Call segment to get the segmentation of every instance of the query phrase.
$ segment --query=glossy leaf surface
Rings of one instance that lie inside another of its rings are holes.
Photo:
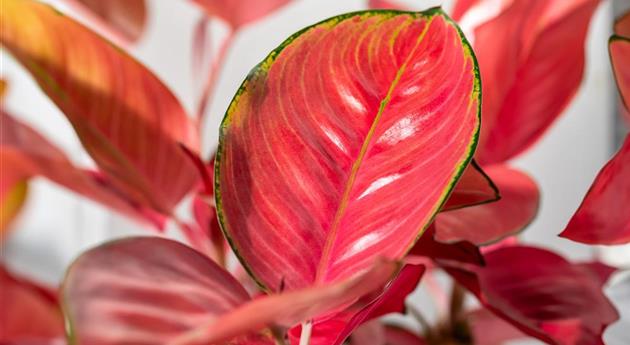
[[[532,145],[565,109],[577,91],[581,83],[584,69],[584,44],[591,17],[600,0],[535,0],[531,1],[513,1],[496,16],[474,28],[474,46],[482,74],[484,100],[483,105],[483,126],[476,157],[482,165],[504,162]],[[562,42],[562,49],[557,49],[558,42]]]
[[[158,238],[129,238],[108,243],[83,254],[69,269],[63,287],[64,311],[68,317],[73,341],[80,344],[117,344],[121,341],[146,344],[198,344],[230,342],[230,344],[273,344],[268,331],[262,331],[269,326],[288,328],[298,323],[352,304],[361,297],[384,285],[400,267],[396,262],[380,261],[365,273],[336,284],[301,290],[251,300],[241,285],[227,272],[205,256],[177,242]]]
[[[105,23],[109,25],[128,41],[133,42],[137,41],[145,30],[147,19],[147,5],[145,0],[109,0],[105,1],[99,0],[68,0],[71,2],[77,1],[85,6],[96,15]]]
[[[467,241],[479,245],[488,244],[519,232],[532,222],[537,213],[540,199],[538,187],[534,181],[526,174],[517,170],[501,165],[494,165],[486,168],[486,171],[499,190],[502,197],[499,201],[441,213],[437,217],[435,223],[437,240],[442,242]]]
[[[63,317],[53,292],[35,283],[16,276],[0,265],[0,300],[2,308],[0,312],[0,343],[7,344],[31,344],[43,343],[63,337],[64,333]]]
[[[567,226],[560,236],[579,242],[593,244],[621,244],[630,242],[630,177],[630,136],[627,136],[621,148],[599,173],[578,209],[569,222]]]
[[[585,345],[602,344],[601,336],[606,326],[617,320],[617,313],[602,291],[600,282],[582,267],[570,263],[561,257],[549,251],[532,247],[514,246],[501,248],[488,253],[485,257],[487,266],[463,269],[447,269],[450,274],[477,296],[480,301],[485,307],[526,333],[550,344]]]
[[[148,222],[161,229],[163,225],[162,217],[133,203],[123,195],[102,176],[97,173],[76,167],[63,152],[27,125],[19,122],[11,116],[2,111],[0,115],[0,158],[2,162],[2,190],[5,190],[5,182],[9,184],[25,180],[31,177],[42,176],[66,188],[140,221]]]
[[[455,25],[438,9],[422,13],[407,13],[387,11],[359,12],[332,18],[301,31],[286,41],[253,70],[234,99],[222,124],[216,164],[217,205],[223,228],[235,251],[249,271],[269,290],[292,289],[342,280],[369,267],[376,256],[400,259],[427,226],[446,199],[473,152],[479,125],[479,81],[472,52]]]
[[[210,16],[218,16],[225,20],[235,29],[236,29],[262,18],[290,2],[292,0],[192,0],[204,9]]]
[[[191,189],[197,178],[196,172],[176,143],[180,142],[194,150],[198,149],[198,140],[195,127],[188,119],[183,109],[173,94],[148,70],[128,55],[68,17],[41,3],[27,0],[5,0],[1,13],[1,43],[32,75],[42,89],[56,104],[71,122],[84,147],[115,186],[139,204],[147,205],[163,213],[169,213],[174,205]]]

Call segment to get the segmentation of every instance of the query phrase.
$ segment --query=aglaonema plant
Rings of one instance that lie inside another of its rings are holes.
[[[40,312],[32,334],[18,321],[15,334],[46,342],[61,341],[61,306],[69,344],[364,344],[387,345],[499,344],[529,335],[550,344],[600,344],[602,332],[618,315],[601,289],[615,269],[599,263],[575,264],[548,250],[520,244],[514,236],[535,218],[539,201],[538,187],[528,175],[508,166],[507,161],[533,144],[568,104],[581,82],[584,65],[584,42],[590,18],[600,1],[502,1],[493,15],[474,27],[464,26],[470,45],[455,21],[465,24],[467,14],[488,9],[492,1],[457,1],[451,19],[440,9],[409,13],[392,2],[370,1],[372,7],[398,8],[351,13],[327,19],[292,35],[255,67],[236,93],[223,119],[216,158],[208,163],[198,157],[199,125],[225,52],[220,54],[205,85],[197,117],[189,117],[170,91],[146,68],[102,37],[51,8],[30,0],[7,0],[3,3],[1,41],[6,50],[29,70],[42,89],[65,114],[98,167],[97,172],[76,167],[46,139],[2,110],[2,159],[12,163],[11,174],[2,174],[2,197],[11,212],[19,207],[25,181],[38,174],[161,230],[168,219],[180,225],[191,247],[159,237],[129,238],[107,243],[82,254],[67,271],[59,302],[48,291],[3,271],[2,280],[18,297],[5,320],[27,320],[24,308],[35,305]],[[596,231],[616,243],[623,243],[628,221],[623,204],[629,188],[622,172],[629,167],[625,147],[604,169],[563,236]],[[437,324],[431,325],[407,296],[440,269],[455,280],[450,303]],[[224,19],[235,31],[288,1],[197,1],[210,14]],[[622,19],[611,42],[611,56],[622,94],[626,91],[625,23]],[[388,313],[411,313],[423,328],[420,334],[377,320]],[[182,220],[172,211],[182,198],[193,193],[194,224]],[[244,269],[227,270],[228,243]],[[466,290],[478,298],[480,308],[465,309]],[[121,27],[104,23],[99,33],[121,33]],[[83,5],[108,20],[100,7],[83,0]],[[8,332],[0,340],[19,341]],[[564,50],[552,49],[563,40]],[[591,215],[605,208],[603,216]]]

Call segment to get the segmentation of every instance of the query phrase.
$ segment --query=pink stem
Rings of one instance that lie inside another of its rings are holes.
[[[231,29],[228,35],[221,44],[217,57],[213,62],[212,66],[210,69],[209,74],[200,99],[197,114],[199,125],[201,126],[204,117],[209,104],[211,104],[211,99],[214,94],[215,89],[221,69],[223,66],[227,53],[233,42],[236,32],[235,30]]]

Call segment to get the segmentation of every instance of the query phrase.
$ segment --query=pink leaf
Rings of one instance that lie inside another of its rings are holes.
[[[435,220],[436,233],[436,239],[441,242],[468,241],[478,245],[488,244],[519,232],[529,224],[537,214],[540,196],[536,183],[527,175],[517,170],[501,165],[496,165],[485,168],[487,173],[498,188],[502,198],[496,202],[440,213]]]
[[[572,99],[581,84],[584,68],[584,44],[591,17],[600,0],[534,0],[530,1],[513,1],[498,15],[474,28],[474,46],[482,73],[483,89],[483,126],[476,157],[482,165],[504,162],[532,145],[546,130],[563,111]],[[563,49],[557,49],[560,44]]]
[[[4,48],[31,73],[42,89],[61,110],[72,124],[85,148],[113,185],[136,203],[167,215],[196,182],[197,175],[192,165],[179,147],[179,142],[196,151],[199,145],[196,125],[190,121],[177,99],[165,85],[145,67],[115,46],[49,6],[31,0],[5,0],[0,15],[0,39]]]
[[[376,257],[401,259],[433,219],[469,161],[478,131],[479,86],[472,52],[457,28],[438,8],[422,13],[360,12],[333,18],[313,26],[290,38],[253,70],[235,97],[223,122],[216,164],[217,206],[220,221],[234,251],[257,280],[270,291],[278,291],[281,286],[289,290],[343,280],[368,268]]]
[[[446,203],[441,210],[442,212],[496,201],[500,199],[500,193],[493,181],[489,177],[473,159],[470,164],[466,169],[457,183]]]
[[[262,18],[272,13],[272,12],[289,3],[292,0],[192,0],[206,11],[209,16],[217,16],[228,22],[235,30]]]
[[[567,226],[560,236],[579,242],[591,244],[621,244],[630,242],[630,212],[628,211],[630,203],[630,154],[630,136],[627,136],[620,150],[606,165],[599,173],[580,206],[569,222]]]

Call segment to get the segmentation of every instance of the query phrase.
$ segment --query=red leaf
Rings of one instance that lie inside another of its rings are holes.
[[[581,84],[584,68],[584,42],[592,15],[600,0],[534,0],[530,1],[513,1],[497,16],[474,28],[474,46],[482,74],[484,100],[483,105],[483,126],[476,157],[482,165],[504,162],[532,145],[564,110],[575,94]],[[560,44],[563,49],[556,49]]]
[[[500,199],[500,192],[488,175],[484,172],[473,159],[471,164],[467,167],[456,185],[446,203],[441,210],[442,212],[496,201]]]
[[[456,268],[452,265],[446,267],[447,271],[460,283],[474,293],[485,307],[526,333],[550,344],[575,345],[591,345],[601,343],[601,335],[606,327],[617,319],[617,313],[602,291],[599,281],[581,267],[570,263],[561,257],[549,251],[531,247],[516,246],[497,249],[487,254],[485,267]]]
[[[399,259],[409,250],[437,212],[470,159],[478,129],[479,86],[472,52],[455,25],[437,8],[423,13],[410,13],[378,11],[355,13],[332,18],[309,28],[290,38],[253,70],[235,97],[222,124],[217,161],[217,205],[220,221],[236,254],[261,284],[271,291],[277,291],[282,284],[288,290],[342,280],[369,267],[376,256]]]
[[[385,336],[387,345],[427,345],[426,341],[419,336],[409,331],[399,327],[389,325],[385,327]]]
[[[630,11],[628,11],[615,22],[615,25],[614,30],[616,35],[623,37],[630,37]]]
[[[42,89],[63,112],[72,124],[85,148],[116,188],[139,204],[151,207],[167,215],[175,205],[196,183],[197,175],[192,165],[179,147],[180,142],[196,151],[199,144],[195,125],[188,119],[184,110],[175,97],[157,77],[127,54],[76,22],[51,8],[38,2],[26,0],[5,0],[0,15],[0,39],[4,47],[31,73]]]
[[[14,220],[20,212],[25,202],[28,190],[28,185],[26,179],[20,173],[16,174],[10,171],[6,171],[4,164],[5,162],[4,155],[0,150],[0,159],[3,163],[0,172],[0,246],[2,245],[6,238],[9,229]]]
[[[467,314],[466,319],[469,321],[475,344],[486,345],[503,345],[509,341],[518,339],[527,338],[528,336],[512,325],[486,309],[477,309]]]
[[[9,344],[44,342],[64,337],[64,329],[63,318],[54,293],[44,287],[13,275],[0,265],[0,300],[2,304],[2,309],[0,313],[0,343]]]
[[[425,270],[423,265],[408,264],[404,266],[402,270],[396,278],[377,296],[371,296],[365,300],[372,300],[366,305],[360,308],[349,308],[331,317],[313,321],[310,345],[340,345],[360,326],[366,322],[391,313],[402,313],[405,309],[405,298],[416,289]],[[289,335],[292,344],[298,344],[301,333],[301,326],[297,326],[290,330]]]
[[[621,244],[630,242],[630,212],[628,211],[630,203],[630,154],[630,136],[627,136],[620,150],[606,165],[599,173],[580,206],[569,222],[567,226],[560,236],[579,242],[591,244]]]
[[[230,340],[235,344],[273,344],[268,332],[257,332],[267,327],[290,327],[298,323],[352,304],[359,298],[382,286],[389,280],[399,267],[395,262],[381,260],[365,273],[332,285],[321,286],[250,300],[248,294],[232,276],[202,254],[176,242],[158,238],[128,238],[103,245],[84,253],[70,268],[63,286],[64,309],[67,315],[71,339],[84,344],[116,344],[122,341],[130,343],[165,343],[174,344],[219,343]]]
[[[164,221],[162,216],[141,207],[130,201],[112,186],[106,178],[96,173],[75,167],[65,155],[55,146],[31,128],[15,119],[3,111],[0,115],[0,158],[3,162],[2,167],[3,184],[2,189],[4,193],[5,178],[17,181],[24,180],[33,176],[42,176],[81,195],[91,199],[140,221],[151,223],[159,229],[163,228]]]
[[[411,255],[429,258],[433,260],[445,260],[454,261],[476,265],[483,265],[484,259],[477,246],[469,242],[462,241],[451,243],[444,243],[436,241],[434,237],[436,234],[434,225],[432,225],[413,247],[409,254]]]
[[[209,16],[217,16],[228,22],[235,30],[262,18],[272,13],[272,12],[289,3],[292,0],[191,0],[203,8],[207,12]]]
[[[481,2],[484,2],[481,0],[457,0],[454,5],[451,15],[453,19],[457,21],[461,21],[465,14],[470,11],[473,7],[477,5]]]
[[[498,187],[501,197],[500,201],[457,210],[440,213],[435,220],[436,234],[436,240],[443,242],[466,241],[479,245],[492,243],[521,231],[533,220],[537,213],[539,204],[539,191],[535,182],[527,175],[517,170],[501,165],[486,167],[486,171],[492,180]]]
[[[124,38],[124,41],[133,42],[137,41],[143,33],[145,29],[147,20],[147,6],[145,0],[109,0],[105,1],[99,0],[65,0],[70,3],[77,1],[94,13],[97,17],[91,18],[88,15],[88,19],[93,19],[100,22],[96,26],[106,25],[110,26],[114,32]]]
[[[616,35],[610,38],[609,49],[612,65],[619,90],[627,110],[630,110],[630,63],[627,62],[630,61],[630,36],[620,36]],[[630,23],[630,19],[625,20]],[[629,14],[625,17],[630,18]]]

